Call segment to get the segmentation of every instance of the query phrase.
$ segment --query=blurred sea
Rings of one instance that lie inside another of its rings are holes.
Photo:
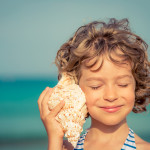
[[[51,78],[51,80],[44,80],[40,79],[36,80],[20,80],[4,81],[0,80],[0,150],[47,150],[47,135],[44,127],[40,118],[37,101],[40,94],[45,88],[47,86],[51,87],[55,86],[57,82],[56,78]],[[141,114],[135,114],[131,113],[128,118],[129,125],[139,136],[145,140],[150,142],[150,115],[149,111]],[[90,126],[90,117],[84,125],[84,130]],[[147,108],[150,110],[150,107]]]

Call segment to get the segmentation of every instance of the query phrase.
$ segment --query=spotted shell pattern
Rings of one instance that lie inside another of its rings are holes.
[[[85,119],[87,115],[87,111],[85,94],[83,92],[79,86],[80,85],[75,84],[75,79],[74,81],[73,77],[66,73],[63,73],[61,78],[60,80],[54,89],[54,90],[48,102],[48,107],[49,107],[51,111],[61,100],[65,100],[65,104],[63,108],[61,110],[56,117],[56,119],[62,126],[65,133],[65,137],[69,139],[67,140],[75,147],[77,143],[81,133],[83,130],[83,124],[85,123]]]

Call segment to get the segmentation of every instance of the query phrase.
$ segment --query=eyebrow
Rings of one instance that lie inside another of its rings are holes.
[[[95,80],[102,81],[104,79],[100,77],[89,77],[91,78],[87,78],[86,81],[90,81]],[[121,76],[117,76],[116,79],[128,78],[132,79],[132,76],[130,75],[119,75]]]

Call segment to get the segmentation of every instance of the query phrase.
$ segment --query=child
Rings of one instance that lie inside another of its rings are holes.
[[[55,150],[105,150],[150,150],[150,143],[145,142],[129,128],[126,119],[128,114],[132,111],[138,113],[146,111],[146,107],[149,103],[150,93],[150,64],[147,57],[147,44],[138,36],[132,33],[128,25],[128,19],[117,20],[113,18],[111,18],[108,23],[95,21],[79,28],[73,37],[61,47],[57,54],[55,61],[59,71],[59,79],[62,72],[69,72],[76,78],[76,82],[82,89],[86,96],[86,103],[91,120],[91,126],[79,140],[75,149],[71,145],[69,142],[63,140],[64,133],[60,124],[55,119],[55,117],[64,105],[64,100],[59,104],[49,113],[47,102],[52,93],[53,89],[48,87],[43,91],[39,98],[38,102],[41,118],[48,134],[48,150]]]

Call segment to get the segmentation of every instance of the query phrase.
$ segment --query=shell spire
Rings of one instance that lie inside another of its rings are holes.
[[[86,99],[84,94],[79,85],[75,84],[75,81],[73,77],[65,72],[66,73],[63,73],[61,78],[60,80],[54,89],[54,90],[48,102],[48,106],[51,110],[52,109],[62,100],[65,100],[65,104],[63,108],[61,110],[56,117],[56,120],[62,125],[63,129],[65,132],[65,136],[71,144],[75,147],[77,143],[81,133],[83,130],[83,125],[88,112],[87,109],[85,102],[86,104]]]

